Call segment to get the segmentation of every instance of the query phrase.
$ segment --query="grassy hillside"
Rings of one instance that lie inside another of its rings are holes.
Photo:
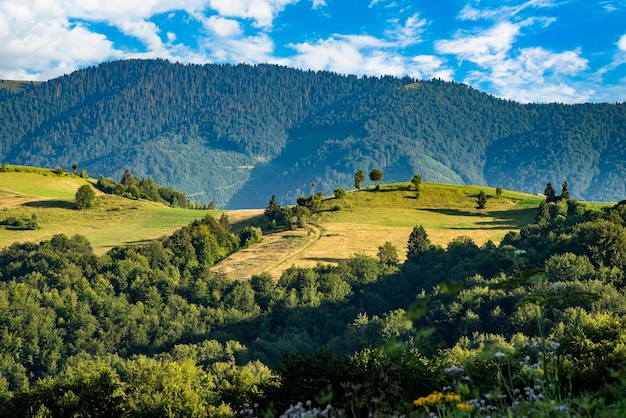
[[[35,230],[14,230],[0,227],[0,248],[16,242],[37,241],[49,238],[58,233],[63,233],[69,236],[77,234],[87,237],[97,253],[103,253],[113,246],[143,241],[170,234],[178,228],[206,215],[205,211],[170,208],[164,205],[145,201],[136,201],[112,195],[106,195],[97,191],[96,204],[94,208],[80,211],[74,207],[74,196],[80,185],[96,183],[91,179],[84,179],[66,172],[60,175],[56,174],[50,170],[18,167],[16,172],[0,172],[0,220],[12,217],[23,219],[31,219],[35,218],[40,228]]]
[[[292,265],[312,266],[319,262],[334,263],[358,253],[376,256],[379,247],[388,240],[397,247],[400,259],[404,260],[408,236],[415,225],[423,225],[433,243],[444,247],[453,239],[459,236],[469,236],[480,246],[489,240],[498,243],[508,231],[517,230],[534,220],[541,197],[507,190],[497,199],[494,188],[423,183],[420,199],[416,199],[414,190],[409,190],[409,183],[381,185],[380,192],[370,188],[349,192],[343,199],[326,198],[322,210],[311,218],[313,224],[308,230],[288,231],[266,235],[262,243],[234,254],[214,268],[239,279],[266,271],[276,277]],[[475,209],[476,197],[482,189],[489,197],[486,209],[481,211]],[[338,204],[341,210],[334,210]]]

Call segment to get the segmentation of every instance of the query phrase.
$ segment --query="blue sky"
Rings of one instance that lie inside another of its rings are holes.
[[[522,102],[626,102],[626,0],[246,0],[0,0],[0,79],[45,80],[103,61],[130,58],[163,58],[184,63],[274,63],[303,69],[328,70],[343,74],[412,76],[421,79],[439,78],[461,82],[496,96]]]

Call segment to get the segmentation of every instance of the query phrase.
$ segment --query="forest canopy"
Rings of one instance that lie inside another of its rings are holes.
[[[118,179],[129,166],[135,175],[181,191],[204,204],[213,201],[218,208],[263,207],[267,196],[275,195],[279,204],[287,204],[306,192],[313,181],[326,196],[339,187],[350,189],[355,185],[355,171],[381,169],[387,182],[404,181],[418,171],[426,182],[490,185],[539,194],[548,181],[558,184],[567,177],[573,197],[590,201],[621,201],[626,194],[625,176],[626,104],[521,104],[495,98],[462,84],[409,78],[346,76],[324,71],[304,71],[273,65],[186,65],[159,60],[131,60],[105,63],[14,92],[0,93],[0,159],[3,163],[68,168],[76,165],[94,174]]]

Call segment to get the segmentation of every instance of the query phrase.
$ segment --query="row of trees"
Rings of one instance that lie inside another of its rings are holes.
[[[189,208],[194,209],[214,209],[212,202],[208,205],[204,205],[198,202],[188,200],[185,193],[175,190],[172,186],[164,187],[157,184],[153,179],[149,178],[143,179],[137,176],[133,176],[129,170],[126,168],[118,184],[112,178],[106,178],[101,174],[95,186],[104,193],[113,194],[134,199],[142,198],[152,201],[166,203],[173,207]]]

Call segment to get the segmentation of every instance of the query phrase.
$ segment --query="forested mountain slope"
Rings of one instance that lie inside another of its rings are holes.
[[[140,177],[152,177],[159,183],[180,189],[196,200],[212,201],[219,207],[263,207],[273,193],[281,203],[292,203],[298,195],[309,194],[314,181],[318,190],[328,194],[336,187],[352,187],[355,170],[381,168],[387,181],[406,181],[419,172],[426,181],[496,185],[524,191],[540,192],[548,181],[558,184],[567,178],[574,197],[590,200],[622,200],[626,192],[622,179],[626,173],[626,104],[546,105],[524,105],[494,98],[461,84],[409,79],[344,76],[326,72],[303,71],[272,65],[182,65],[160,60],[135,60],[104,63],[38,85],[26,86],[18,93],[0,90],[0,160],[5,163],[67,168],[75,163],[95,178],[100,174],[117,178],[127,167]]]

